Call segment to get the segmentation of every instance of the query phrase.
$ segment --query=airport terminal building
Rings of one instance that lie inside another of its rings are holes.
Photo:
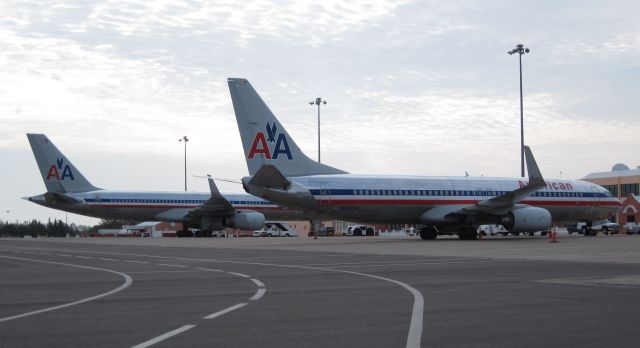
[[[622,209],[615,218],[616,222],[622,225],[628,222],[633,222],[640,221],[640,165],[635,169],[629,169],[629,167],[623,164],[617,164],[609,171],[592,173],[584,177],[582,180],[594,183],[600,185],[610,191],[613,196],[619,198],[622,203]]]

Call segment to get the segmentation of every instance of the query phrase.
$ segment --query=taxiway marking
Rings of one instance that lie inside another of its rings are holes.
[[[11,316],[2,318],[0,318],[0,322],[12,320],[38,314],[69,307],[91,301],[114,294],[123,290],[130,286],[133,281],[131,277],[124,273],[112,270],[101,268],[77,265],[73,264],[40,260],[24,258],[4,256],[0,256],[0,258],[4,258],[51,264],[61,265],[79,268],[89,269],[102,271],[112,273],[119,275],[125,279],[125,282],[117,288],[101,294],[76,301],[64,304],[46,308],[34,311]]]
[[[240,303],[222,310],[206,316],[202,319],[213,319],[225,314],[243,307],[247,305],[249,303]]]
[[[133,348],[143,348],[148,347],[155,344],[186,331],[196,327],[196,325],[185,325],[181,327],[163,334],[152,339],[139,344],[132,347]]]

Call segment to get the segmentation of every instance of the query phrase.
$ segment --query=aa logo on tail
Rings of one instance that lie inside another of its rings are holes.
[[[277,159],[281,155],[286,155],[288,160],[293,160],[287,139],[284,133],[278,133],[278,131],[276,123],[271,124],[267,121],[266,128],[266,138],[264,132],[257,132],[254,138],[248,155],[248,159],[253,159],[256,155],[261,154],[267,159]]]
[[[70,167],[68,164],[64,164],[64,158],[59,158],[56,160],[57,164],[52,164],[50,168],[47,176],[47,180],[54,178],[58,180],[63,180],[68,177],[70,180],[74,180],[74,177]],[[60,176],[60,172],[62,173]]]

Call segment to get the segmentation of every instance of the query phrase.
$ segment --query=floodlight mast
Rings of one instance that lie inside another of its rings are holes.
[[[318,163],[322,162],[321,161],[320,156],[320,106],[321,104],[325,104],[326,106],[327,102],[326,101],[319,97],[317,97],[315,101],[312,101],[308,103],[311,105],[317,105],[317,109],[318,129]]]
[[[523,119],[523,99],[522,76],[522,55],[526,54],[530,52],[529,48],[525,48],[523,44],[517,44],[516,48],[508,52],[509,56],[517,53],[519,55],[520,89],[520,111],[521,116],[520,120],[521,136],[521,146],[520,150],[521,164],[521,176],[525,178],[524,163],[524,142]]]
[[[183,136],[183,137],[179,139],[179,143],[180,142],[184,141],[184,187],[185,193],[187,190],[187,164],[186,155],[187,157],[186,147],[187,143],[189,140],[187,136]]]

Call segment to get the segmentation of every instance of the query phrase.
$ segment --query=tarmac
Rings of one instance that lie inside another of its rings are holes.
[[[589,237],[561,235],[557,244],[544,237],[489,237],[469,242],[450,237],[429,241],[404,236],[382,237],[258,238],[75,238],[0,239],[0,342],[2,347],[157,347],[452,347],[529,347],[552,346],[577,347],[636,347],[640,334],[636,327],[640,317],[640,235],[622,235]]]

